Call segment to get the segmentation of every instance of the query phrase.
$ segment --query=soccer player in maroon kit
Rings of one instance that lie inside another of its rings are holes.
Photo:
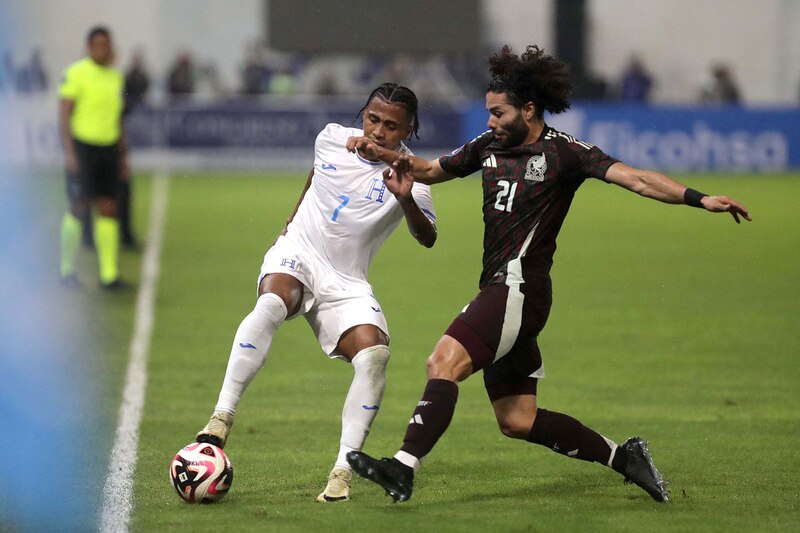
[[[562,455],[606,465],[649,493],[658,502],[668,502],[667,483],[654,465],[645,441],[635,436],[618,445],[570,416],[537,407],[537,383],[544,370],[536,338],[546,323],[552,301],[550,272],[557,236],[578,186],[587,178],[600,179],[661,202],[688,205],[714,212],[729,212],[737,222],[751,217],[742,205],[726,196],[708,196],[678,183],[657,171],[635,169],[605,154],[601,149],[549,127],[544,121],[543,112],[558,113],[568,110],[571,85],[568,65],[532,45],[519,57],[506,46],[488,60],[491,78],[486,95],[489,130],[450,154],[430,161],[384,149],[366,138],[350,138],[347,147],[393,165],[402,178],[432,184],[482,171],[484,232],[483,268],[478,295],[451,324],[427,361],[428,383],[408,425],[403,445],[393,458],[375,459],[362,452],[350,452],[346,458],[357,473],[381,485],[395,501],[405,501],[412,495],[414,472],[448,427],[453,415],[458,394],[458,382],[483,369],[486,389],[502,434],[545,446]]]

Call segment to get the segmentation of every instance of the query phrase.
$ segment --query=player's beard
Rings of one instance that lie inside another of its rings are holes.
[[[502,138],[497,140],[503,148],[508,148],[521,145],[527,137],[530,130],[520,114],[514,121],[501,131]]]

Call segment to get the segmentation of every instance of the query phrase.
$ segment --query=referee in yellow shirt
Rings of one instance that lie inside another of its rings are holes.
[[[125,288],[126,284],[120,279],[118,270],[119,236],[118,207],[116,197],[119,180],[128,180],[127,149],[122,120],[124,79],[121,73],[113,67],[114,51],[109,30],[101,25],[90,30],[87,37],[87,57],[69,66],[65,71],[59,91],[59,127],[64,150],[69,210],[64,217],[61,230],[61,280],[66,286],[81,287],[75,272],[75,257],[81,241],[81,221],[89,209],[94,208],[94,238],[99,264],[100,283],[102,288],[112,290]]]

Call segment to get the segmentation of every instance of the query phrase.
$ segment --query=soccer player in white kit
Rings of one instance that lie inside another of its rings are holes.
[[[273,335],[284,320],[303,314],[329,358],[338,358],[352,363],[354,376],[344,403],[339,453],[325,489],[316,499],[321,502],[348,501],[352,471],[345,457],[348,452],[362,448],[381,403],[385,385],[385,368],[390,355],[388,327],[382,310],[367,280],[369,264],[381,245],[404,217],[411,233],[423,246],[432,247],[436,239],[435,215],[429,186],[414,182],[406,159],[402,159],[391,169],[384,163],[367,159],[361,154],[348,152],[345,145],[349,137],[364,135],[382,147],[411,154],[403,142],[418,130],[417,99],[411,89],[385,82],[372,92],[362,112],[363,130],[329,123],[316,139],[314,165],[300,200],[281,235],[265,255],[259,278],[257,302],[253,311],[244,318],[235,335],[221,392],[210,422],[196,435],[196,440],[224,447],[232,425],[237,406],[246,388],[266,361]]]

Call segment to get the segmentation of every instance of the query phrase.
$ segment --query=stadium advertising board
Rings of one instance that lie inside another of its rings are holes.
[[[608,153],[632,166],[673,171],[730,171],[734,172],[781,171],[800,167],[800,110],[794,108],[776,109],[670,107],[649,107],[606,104],[578,104],[565,114],[546,117],[546,121],[555,128],[598,146]],[[485,109],[476,107],[470,110],[465,121],[465,138],[485,130],[486,114]]]
[[[338,123],[350,127],[361,127],[359,110],[362,103],[332,103],[270,105],[244,102],[200,105],[176,105],[155,109],[146,109],[129,119],[128,131],[132,141],[140,147],[151,146],[178,148],[216,148],[223,147],[246,148],[311,148],[319,132],[329,123]],[[427,107],[420,110],[420,140],[413,139],[408,143],[413,147],[433,147],[448,146],[460,141],[461,127],[461,111],[447,107]]]
[[[555,128],[592,143],[632,166],[673,171],[767,172],[800,169],[800,108],[763,108],[642,107],[607,104],[577,104],[565,114],[545,118]],[[163,160],[178,168],[305,168],[309,164],[316,135],[327,123],[336,122],[346,126],[361,127],[357,116],[362,102],[317,99],[312,101],[246,102],[176,104],[139,108],[125,119],[137,168],[156,166]],[[465,108],[431,105],[421,106],[420,140],[414,139],[408,145],[416,152],[429,158],[450,151],[486,129],[487,114],[482,101]],[[12,137],[12,147],[4,157],[23,164],[60,164],[61,150],[56,124],[55,101],[35,99],[16,100],[11,108],[22,125],[19,134]]]

